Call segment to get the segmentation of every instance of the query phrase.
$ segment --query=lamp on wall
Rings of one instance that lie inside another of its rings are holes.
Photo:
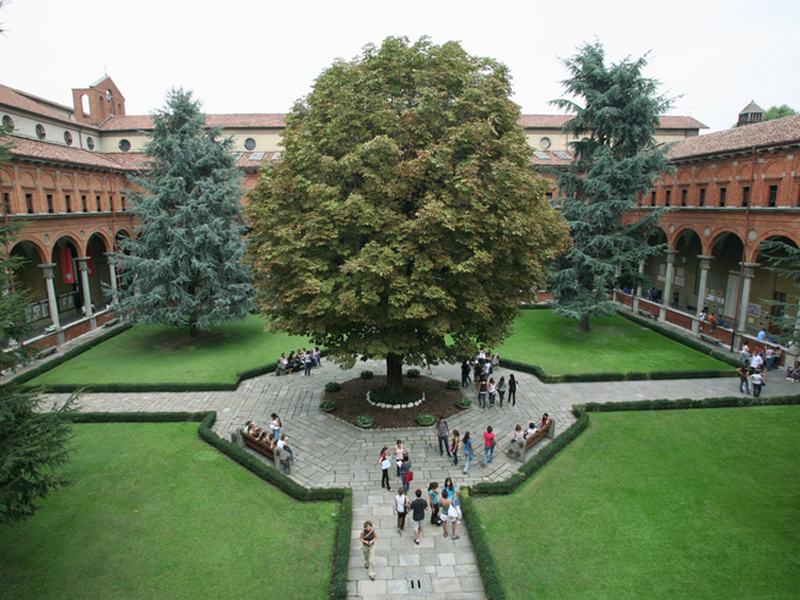
[[[688,263],[688,257],[686,256],[682,256],[681,259],[681,261],[684,265]]]

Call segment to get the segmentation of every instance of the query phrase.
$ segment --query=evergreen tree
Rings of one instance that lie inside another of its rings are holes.
[[[638,264],[642,260],[661,251],[661,247],[648,247],[647,240],[660,214],[657,210],[642,211],[631,224],[624,222],[624,215],[636,212],[639,207],[637,195],[647,192],[657,178],[669,170],[664,148],[657,148],[654,138],[659,116],[668,109],[670,101],[657,94],[658,82],[642,76],[642,68],[648,63],[644,57],[606,66],[604,48],[598,42],[582,46],[576,56],[563,61],[571,76],[563,82],[568,93],[577,100],[561,99],[553,101],[554,105],[576,114],[563,128],[564,132],[577,138],[571,145],[575,156],[567,171],[556,174],[563,214],[571,229],[573,243],[570,249],[556,261],[548,284],[557,301],[556,312],[564,316],[579,319],[579,330],[588,331],[590,316],[607,316],[615,313],[615,305],[610,300],[610,293],[617,282],[619,273],[629,281],[639,281]]]
[[[311,93],[295,105],[287,121],[280,163],[265,167],[248,207],[248,220],[253,228],[249,253],[258,287],[257,302],[273,330],[311,337],[316,344],[327,346],[342,365],[351,366],[357,356],[387,359],[388,394],[402,393],[402,365],[448,359],[448,336],[460,353],[473,353],[476,343],[494,346],[509,334],[521,300],[531,299],[533,287],[544,282],[545,267],[566,245],[566,226],[545,200],[545,185],[533,179],[525,136],[518,124],[519,108],[511,100],[507,68],[491,59],[471,57],[454,41],[436,47],[425,38],[411,45],[406,38],[387,38],[379,49],[369,44],[353,62],[337,61],[319,76]]]
[[[759,248],[763,260],[768,263],[768,269],[792,282],[795,290],[795,297],[790,296],[787,301],[764,299],[766,303],[773,307],[777,307],[770,319],[771,331],[777,330],[782,344],[788,344],[795,345],[800,344],[800,251],[794,243],[778,239],[763,242]]]
[[[17,522],[33,515],[36,508],[34,502],[69,482],[57,471],[69,458],[66,446],[70,436],[70,425],[67,418],[72,409],[72,399],[50,411],[43,411],[40,400],[34,392],[21,390],[14,386],[13,381],[0,387],[0,523],[8,524]],[[29,329],[26,324],[25,309],[31,301],[31,297],[14,284],[13,271],[21,265],[21,258],[9,256],[9,249],[13,246],[17,233],[23,225],[20,221],[0,222],[0,342],[3,350],[0,354],[0,371],[14,369],[30,357],[33,348],[20,344]],[[9,129],[0,129],[0,164],[10,158]]]
[[[133,196],[133,212],[140,221],[135,238],[124,240],[123,253],[116,256],[122,280],[118,310],[142,324],[160,323],[174,327],[189,326],[190,336],[196,336],[199,329],[209,329],[226,321],[246,318],[252,309],[252,281],[248,267],[239,262],[246,250],[245,236],[246,228],[242,218],[240,200],[242,189],[234,158],[230,153],[232,143],[231,138],[220,140],[220,128],[207,128],[198,101],[193,101],[190,92],[175,89],[168,94],[166,106],[154,116],[154,128],[145,149],[148,160],[145,172],[132,180],[142,190]]]

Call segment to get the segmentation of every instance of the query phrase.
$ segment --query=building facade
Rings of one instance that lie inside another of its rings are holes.
[[[124,96],[110,77],[105,76],[88,87],[72,89],[73,106],[66,106],[0,85],[0,119],[12,129],[13,160],[0,166],[0,194],[5,206],[3,218],[27,223],[9,253],[25,257],[28,263],[17,272],[18,282],[33,294],[34,302],[29,306],[27,319],[41,331],[52,323],[59,334],[35,340],[41,344],[60,343],[112,317],[105,307],[110,298],[106,286],[116,286],[115,268],[107,255],[116,248],[119,237],[135,235],[135,224],[128,199],[131,186],[128,177],[144,168],[144,148],[153,123],[150,116],[127,116]],[[258,171],[264,161],[279,160],[285,114],[228,114],[207,116],[208,126],[221,126],[224,135],[233,137],[234,150],[243,178],[243,203],[258,181]],[[568,151],[569,138],[560,132],[569,116],[523,115],[520,122],[539,162],[556,166],[568,164],[572,157]],[[665,117],[658,131],[659,140],[669,142],[696,137],[704,125],[689,117]]]

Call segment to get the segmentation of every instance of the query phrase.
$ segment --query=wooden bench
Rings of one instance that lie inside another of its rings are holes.
[[[242,447],[248,446],[262,454],[272,461],[272,466],[277,470],[282,469],[284,473],[290,474],[291,470],[291,458],[290,454],[276,447],[272,449],[252,436],[239,429],[238,432],[239,445]]]
[[[119,316],[108,321],[103,324],[103,327],[109,328],[119,323]]]
[[[511,445],[508,451],[510,457],[524,462],[528,459],[528,452],[537,442],[546,437],[550,438],[554,438],[555,430],[555,425],[553,419],[549,418],[547,424],[544,428],[538,429],[522,441],[518,442],[512,440]]]
[[[642,316],[647,318],[651,318],[655,320],[657,320],[657,316],[647,311],[641,309],[637,309],[637,312]]]
[[[704,341],[715,345],[722,345],[722,342],[712,336],[708,335],[704,333],[699,333],[699,337]]]

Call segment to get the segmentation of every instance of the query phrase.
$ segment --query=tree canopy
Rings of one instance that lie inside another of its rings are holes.
[[[628,280],[638,279],[638,262],[661,250],[646,243],[660,214],[658,210],[648,210],[637,215],[635,222],[626,224],[622,217],[639,209],[638,195],[649,191],[654,181],[669,170],[664,149],[657,147],[654,138],[659,116],[669,108],[670,101],[657,93],[659,83],[642,75],[642,69],[647,65],[646,56],[635,60],[628,58],[617,64],[606,65],[604,49],[599,42],[583,45],[575,56],[563,62],[571,76],[562,82],[571,98],[555,100],[553,104],[576,115],[564,125],[563,132],[577,138],[571,145],[575,156],[567,171],[555,173],[561,198],[556,199],[571,229],[574,244],[556,262],[549,281],[551,290],[557,300],[556,310],[559,314],[580,320],[580,330],[588,330],[590,316],[607,316],[615,313],[615,305],[610,300],[610,293],[621,274]]]
[[[405,38],[387,38],[379,48],[369,44],[354,61],[338,60],[318,77],[311,93],[295,105],[287,120],[279,163],[266,166],[251,197],[247,217],[252,226],[249,254],[258,288],[257,302],[273,330],[309,336],[344,364],[352,364],[356,356],[386,358],[390,393],[397,393],[403,362],[413,364],[445,360],[449,341],[461,352],[471,352],[477,344],[496,345],[509,333],[520,302],[533,298],[536,286],[544,282],[546,265],[567,246],[566,226],[544,199],[548,183],[536,180],[530,168],[530,149],[518,124],[519,107],[511,101],[507,68],[493,59],[469,56],[455,41],[438,46],[424,38],[412,44]]]
[[[192,99],[192,93],[174,89],[168,95],[166,106],[154,115],[154,129],[145,147],[148,159],[145,172],[131,180],[142,190],[133,195],[132,210],[140,222],[136,237],[123,239],[123,254],[117,253],[114,258],[120,266],[121,283],[118,310],[142,324],[160,323],[174,327],[189,326],[190,335],[230,320],[245,319],[252,309],[252,279],[248,268],[239,262],[246,250],[245,232],[240,200],[242,193],[240,176],[231,153],[232,139],[218,139],[221,134],[220,128],[207,128],[199,102]]]
[[[778,106],[774,105],[764,112],[762,119],[764,121],[768,121],[794,115],[797,111],[785,103],[784,105]]]

